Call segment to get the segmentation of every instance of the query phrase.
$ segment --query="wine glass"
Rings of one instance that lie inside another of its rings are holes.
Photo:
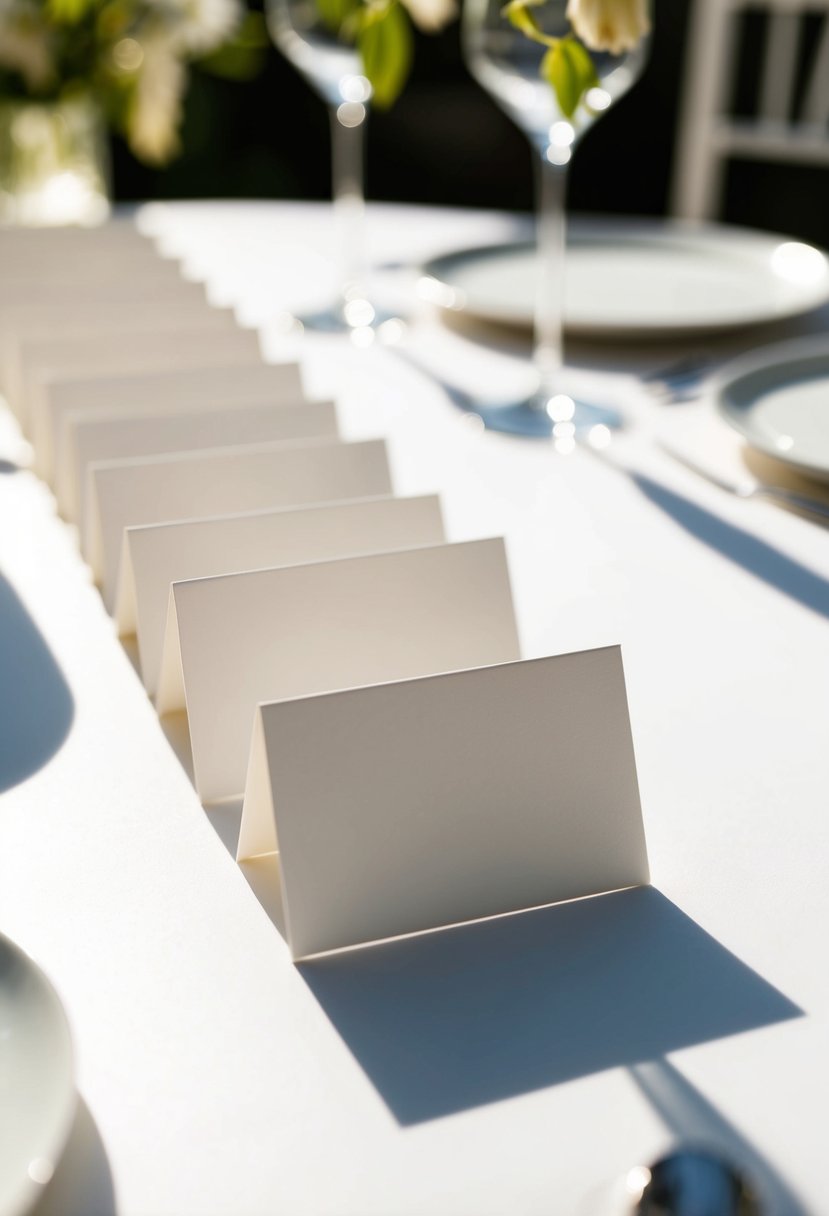
[[[537,287],[535,300],[533,361],[537,384],[530,395],[504,405],[474,406],[488,427],[513,433],[571,439],[577,429],[619,424],[617,414],[576,400],[566,390],[563,367],[566,172],[579,139],[634,84],[645,66],[649,43],[645,20],[640,35],[630,49],[587,50],[571,29],[567,0],[547,0],[524,10],[532,27],[527,33],[510,16],[503,0],[464,0],[463,48],[470,72],[527,137],[533,150],[536,178]],[[550,77],[548,53],[562,39],[571,60],[556,88]],[[625,9],[638,0],[618,0],[617,9]]]
[[[373,87],[362,71],[357,48],[343,39],[325,22],[319,0],[267,0],[268,23],[274,42],[324,100],[329,110],[332,147],[332,188],[339,260],[339,294],[329,307],[300,319],[305,326],[330,332],[363,333],[386,320],[366,296],[364,172],[363,168],[365,129]]]

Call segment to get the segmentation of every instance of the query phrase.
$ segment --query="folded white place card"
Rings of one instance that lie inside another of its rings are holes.
[[[159,299],[154,296],[96,299],[60,298],[39,303],[0,304],[0,386],[12,405],[7,366],[18,343],[25,338],[49,332],[56,334],[69,330],[111,326],[113,316],[120,327],[134,322],[143,328],[149,318],[182,310],[189,313],[199,310],[213,311],[207,301],[202,284],[181,280],[174,293],[163,293]],[[231,310],[216,310],[227,314]]]
[[[55,490],[60,511],[68,519],[78,521],[81,526],[81,489],[85,483],[86,468],[92,463],[114,459],[259,443],[316,438],[337,439],[338,431],[336,409],[332,402],[303,402],[296,405],[245,405],[232,409],[214,407],[179,413],[128,415],[103,411],[81,411],[68,414],[62,443],[56,453]]]
[[[101,247],[111,252],[120,248],[138,248],[154,255],[155,247],[153,241],[138,228],[133,218],[117,217],[98,226],[87,228],[68,226],[0,229],[0,257],[19,257],[29,263],[41,257],[50,261],[66,252],[77,251],[87,256]]]
[[[298,957],[647,883],[649,872],[620,650],[614,647],[262,705],[256,717],[238,851],[240,860],[278,849],[285,925],[292,955]]]
[[[15,282],[13,291],[5,291],[6,283],[0,284],[0,309],[52,305],[60,303],[70,306],[74,302],[81,306],[109,304],[116,307],[125,301],[140,300],[174,300],[191,298],[194,289],[204,296],[204,285],[184,278],[167,268],[161,277],[137,275],[129,276],[118,275],[99,282],[84,282],[70,273],[60,279],[49,281],[36,277]]]
[[[179,581],[331,559],[340,557],[439,544],[445,540],[439,500],[436,495],[411,498],[374,498],[152,526],[127,528],[121,560],[115,616],[121,635],[135,633],[144,683],[150,697],[156,694],[171,583]]]
[[[382,439],[344,444],[321,440],[236,447],[90,465],[88,474],[85,555],[102,587],[103,598],[110,612],[113,606],[124,531],[129,526],[167,522],[240,512],[391,494],[392,488],[385,443]]]
[[[104,256],[89,257],[75,254],[65,258],[42,260],[36,264],[20,263],[5,268],[0,283],[0,304],[21,302],[25,300],[47,300],[57,292],[67,294],[72,284],[79,299],[90,298],[99,293],[105,293],[115,284],[123,294],[131,294],[141,286],[145,290],[155,287],[163,288],[182,280],[181,270],[176,262],[162,258],[151,251],[140,250],[120,251],[117,256],[104,250]]]
[[[51,386],[65,380],[180,368],[209,369],[218,365],[232,365],[261,358],[258,335],[254,330],[208,328],[178,331],[121,333],[115,341],[91,337],[76,339],[56,340],[41,349],[39,343],[23,344],[22,418],[35,448],[36,469],[44,478],[51,479],[53,438],[49,397]]]
[[[57,468],[64,458],[68,420],[73,413],[83,411],[86,415],[101,409],[108,417],[117,413],[126,415],[180,413],[195,409],[241,407],[253,404],[297,404],[304,399],[301,374],[298,363],[263,364],[258,354],[224,365],[133,373],[128,375],[73,379],[49,384],[44,391],[48,430],[51,437],[53,467]]]
[[[46,364],[64,358],[69,339],[75,345],[83,346],[82,340],[92,340],[98,345],[119,343],[118,335],[139,332],[181,331],[185,329],[208,330],[217,329],[238,330],[238,323],[232,309],[211,308],[201,291],[192,296],[173,300],[139,300],[120,307],[98,305],[92,308],[79,304],[71,308],[1,309],[0,313],[8,316],[8,324],[3,326],[0,314],[0,372],[5,395],[18,416],[23,417],[25,410],[25,363],[36,351]],[[29,320],[25,319],[25,312],[31,313]]]
[[[175,583],[171,590],[157,701],[160,714],[187,709],[196,787],[204,802],[237,796],[243,792],[255,710],[258,703],[518,658],[519,650],[503,539],[497,538]]]

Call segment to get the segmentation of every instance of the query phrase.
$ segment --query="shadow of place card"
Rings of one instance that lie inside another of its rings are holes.
[[[649,875],[620,649],[611,647],[260,706],[256,719],[238,849],[239,859],[279,850],[286,934],[294,958],[647,883]]]
[[[685,1048],[802,1016],[802,1010],[651,885],[387,941],[369,948],[340,951],[300,962],[297,970],[400,1126],[409,1126],[569,1082],[605,1070],[629,1067],[636,1083],[646,1088],[660,1117],[660,1134],[686,1141],[714,1140],[736,1160],[745,1144],[721,1119],[693,1118],[664,1057]],[[792,1216],[806,1216],[801,1208],[784,1195],[767,1210]],[[270,857],[243,866],[247,878],[263,876]],[[581,1216],[604,1216],[606,1205],[584,1205]],[[549,805],[554,814],[554,786]]]
[[[258,334],[253,330],[201,328],[181,330],[121,333],[112,341],[103,341],[97,335],[91,338],[55,340],[45,349],[23,347],[23,376],[22,417],[35,449],[36,471],[49,481],[53,475],[54,420],[49,405],[50,386],[65,380],[169,369],[198,367],[208,372],[214,366],[261,359]]]
[[[336,409],[332,402],[302,402],[293,406],[265,404],[239,406],[233,409],[217,407],[189,411],[179,414],[110,415],[103,410],[69,414],[65,421],[64,440],[56,461],[55,487],[59,510],[65,517],[80,524],[81,491],[89,464],[108,460],[258,443],[320,438],[335,439],[339,437]]]
[[[268,508],[293,506],[391,494],[392,488],[385,442],[380,439],[343,444],[317,440],[217,449],[200,452],[92,464],[89,469],[84,553],[100,583],[107,608],[112,611],[125,527],[134,525],[159,523]]]
[[[171,590],[157,701],[160,714],[187,709],[196,788],[205,803],[242,794],[255,711],[258,703],[516,659],[520,654],[503,539],[496,538],[176,583]]]
[[[441,544],[445,539],[439,500],[435,495],[412,498],[379,498],[327,504],[294,510],[288,509],[126,529],[115,615],[121,635],[136,632],[143,682],[150,697],[156,694],[170,590],[173,582],[296,564],[329,560],[346,556]]]

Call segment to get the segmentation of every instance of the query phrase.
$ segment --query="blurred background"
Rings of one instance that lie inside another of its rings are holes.
[[[183,198],[330,198],[329,131],[325,105],[272,45],[259,49],[256,75],[245,81],[225,80],[194,66],[185,105],[182,154],[163,170],[140,164],[116,136],[113,147],[114,193],[116,201]],[[369,199],[491,208],[532,209],[531,156],[525,139],[470,77],[462,62],[457,21],[437,37],[417,36],[415,67],[403,95],[388,113],[373,112],[368,127],[367,192]],[[638,86],[587,135],[571,168],[570,209],[660,216],[667,211],[691,0],[662,0],[655,4],[655,34],[650,63]],[[788,233],[825,245],[829,245],[829,169],[733,160],[727,167],[719,219]],[[737,113],[753,88],[752,73],[764,35],[763,13],[748,13],[732,103]]]

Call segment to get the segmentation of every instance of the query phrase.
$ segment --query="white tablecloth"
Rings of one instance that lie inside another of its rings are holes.
[[[547,445],[485,433],[449,404],[440,387],[393,352],[310,335],[301,347],[273,323],[267,341],[274,358],[301,353],[311,394],[338,397],[345,436],[387,436],[397,493],[441,492],[451,540],[505,534],[525,656],[622,642],[654,888],[448,931],[299,968],[223,841],[221,814],[206,815],[169,745],[46,487],[23,468],[27,450],[4,418],[0,470],[0,649],[12,764],[0,802],[0,927],[30,952],[53,979],[72,1023],[82,1104],[65,1159],[41,1207],[60,1216],[273,1216],[460,1216],[601,1213],[601,1187],[675,1142],[710,1141],[747,1166],[780,1213],[829,1212],[823,1149],[829,1076],[829,747],[829,530],[770,505],[730,498],[677,465],[652,442],[655,430],[707,425],[707,405],[664,406],[632,374],[664,353],[573,351],[591,395],[616,402],[631,422],[615,467],[586,453],[555,455]],[[149,217],[168,245],[253,323],[306,300],[329,235],[325,210],[304,205],[189,205],[154,208]],[[371,215],[375,258],[405,259],[507,235],[515,224],[504,216],[377,208]],[[514,368],[425,316],[412,327],[411,348],[454,379],[494,383]],[[710,422],[724,454],[731,438]]]

